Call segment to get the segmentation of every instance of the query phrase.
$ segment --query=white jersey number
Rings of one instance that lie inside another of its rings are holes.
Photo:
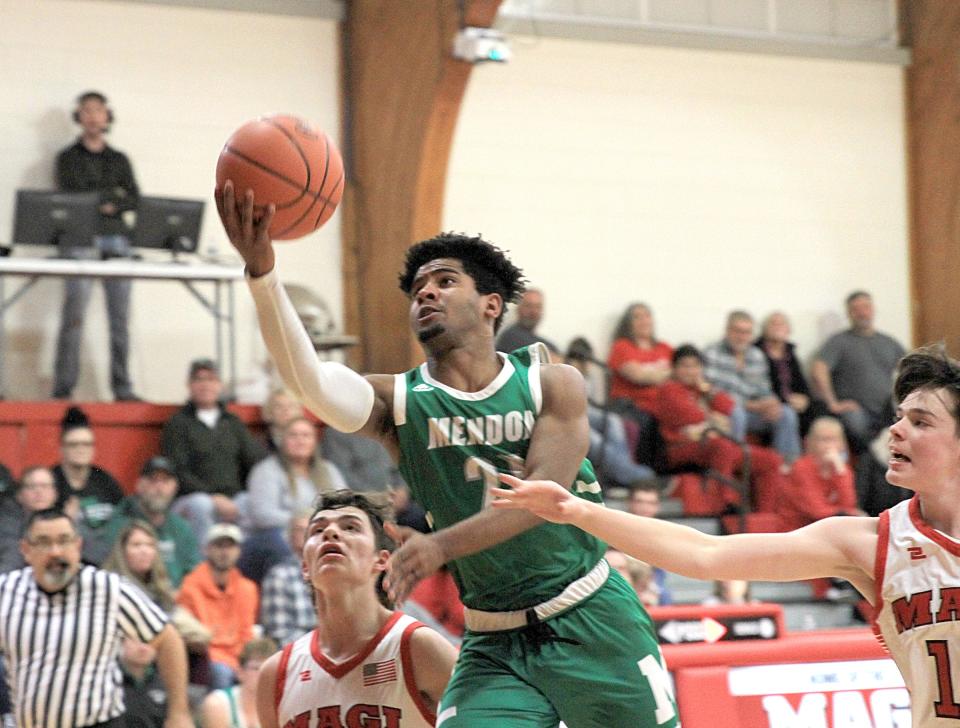
[[[484,490],[482,504],[482,509],[488,508],[492,499],[490,488],[501,486],[498,478],[499,470],[491,462],[477,456],[471,456],[464,462],[464,477],[467,482],[482,480]],[[503,456],[507,463],[507,468],[510,473],[518,476],[522,475],[524,462],[520,456],[515,455]]]
[[[960,720],[960,704],[957,703],[953,687],[953,679],[948,644],[947,640],[926,640],[928,655],[934,659],[936,668],[939,691],[939,700],[935,701],[934,706],[936,716],[942,718],[956,719]]]

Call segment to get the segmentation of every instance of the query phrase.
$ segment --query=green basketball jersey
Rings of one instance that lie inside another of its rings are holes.
[[[538,344],[504,355],[502,371],[482,392],[461,392],[432,379],[426,364],[394,377],[394,416],[400,451],[399,467],[415,498],[427,511],[434,529],[446,528],[483,510],[489,501],[488,489],[497,483],[497,471],[520,475],[542,401],[540,362],[546,360],[546,350]],[[452,562],[451,568],[466,606],[487,611],[504,611],[528,608],[558,595],[570,582],[586,574],[602,556],[606,546],[596,538],[572,526],[546,523],[485,551]],[[601,502],[600,488],[589,461],[584,459],[571,490],[584,499]]]

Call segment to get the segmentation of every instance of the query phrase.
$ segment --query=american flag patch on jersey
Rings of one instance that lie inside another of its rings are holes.
[[[397,673],[396,658],[383,661],[374,663],[370,663],[363,665],[362,676],[362,682],[363,686],[371,686],[385,683],[397,680]]]

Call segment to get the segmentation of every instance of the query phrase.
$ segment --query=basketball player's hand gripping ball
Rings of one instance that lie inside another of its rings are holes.
[[[216,168],[216,187],[221,190],[228,179],[233,181],[237,199],[242,200],[248,188],[253,191],[257,218],[271,203],[277,208],[268,232],[272,240],[291,240],[305,236],[323,225],[332,215],[341,199],[344,185],[344,169],[340,153],[325,133],[305,121],[289,115],[272,115],[258,118],[243,125],[232,134],[221,151]]]

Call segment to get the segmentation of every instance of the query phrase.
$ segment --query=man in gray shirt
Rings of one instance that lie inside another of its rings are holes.
[[[498,336],[496,342],[497,350],[508,353],[521,347],[526,346],[539,342],[545,344],[552,354],[560,352],[554,343],[536,333],[536,329],[543,317],[544,305],[544,294],[537,288],[527,288],[517,306],[515,323],[503,329]]]
[[[891,337],[874,329],[874,301],[869,293],[858,289],[846,298],[847,315],[852,328],[833,335],[823,345],[811,367],[811,375],[830,411],[842,421],[852,451],[858,454],[866,450],[870,442],[882,428],[890,424],[892,416],[892,385],[896,365],[905,352],[901,344]]]

